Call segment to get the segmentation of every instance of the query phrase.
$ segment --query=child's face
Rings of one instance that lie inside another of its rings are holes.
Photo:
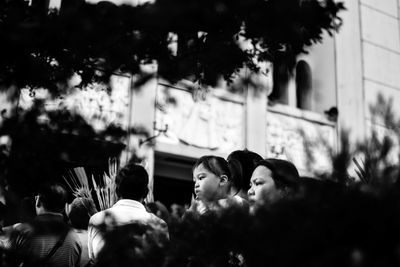
[[[203,164],[201,164],[195,168],[193,172],[193,179],[195,183],[194,189],[195,193],[196,200],[200,200],[202,201],[209,202],[218,200],[220,191],[220,179],[221,178],[204,168]]]

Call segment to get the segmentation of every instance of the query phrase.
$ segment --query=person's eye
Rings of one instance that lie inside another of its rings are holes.
[[[199,175],[198,180],[201,180],[205,178],[205,176],[200,176]]]

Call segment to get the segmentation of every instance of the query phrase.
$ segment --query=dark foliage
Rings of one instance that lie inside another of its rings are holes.
[[[0,59],[0,83],[6,87],[14,84],[21,88],[28,86],[32,88],[43,87],[57,93],[66,89],[69,79],[74,72],[82,76],[82,85],[95,81],[107,81],[112,72],[119,71],[140,74],[140,64],[155,61],[159,64],[159,75],[170,80],[193,77],[205,84],[213,85],[220,76],[230,79],[234,73],[245,65],[254,70],[259,69],[253,60],[274,60],[275,55],[284,53],[292,58],[314,42],[321,41],[324,29],[330,33],[338,29],[341,23],[338,12],[344,9],[343,3],[336,3],[332,0],[269,0],[209,0],[205,1],[189,0],[158,0],[153,3],[134,7],[125,5],[117,6],[105,0],[95,5],[76,0],[73,4],[63,4],[61,10],[54,10],[49,12],[40,5],[29,5],[29,0],[0,1]],[[255,45],[253,49],[242,49],[239,39],[247,39]],[[177,37],[177,50],[171,48],[175,43],[172,33]]]
[[[108,158],[118,156],[124,146],[120,141],[125,137],[125,131],[119,130],[110,134],[109,129],[102,132],[95,132],[91,126],[80,116],[66,110],[46,111],[41,103],[37,103],[33,108],[27,111],[21,111],[18,115],[4,121],[0,133],[10,138],[12,143],[4,160],[4,168],[1,172],[10,190],[16,192],[20,197],[33,195],[41,182],[58,180],[62,182],[61,176],[66,174],[67,170],[79,166],[85,166],[95,174],[102,174],[108,167]]]
[[[108,233],[106,236],[107,241],[103,249],[98,256],[98,260],[95,265],[96,267],[107,266],[113,267],[122,266],[162,266],[166,255],[168,246],[167,237],[164,232],[155,225],[131,224],[129,225],[121,226]]]
[[[265,265],[278,266],[395,266],[398,262],[397,248],[399,244],[399,233],[394,226],[398,223],[399,217],[392,214],[398,204],[390,203],[393,199],[391,195],[379,196],[364,192],[358,188],[335,187],[330,184],[321,184],[318,188],[318,192],[300,198],[294,201],[281,202],[269,210],[259,210],[255,217],[259,220],[253,226],[251,236],[257,236],[258,243],[253,239],[248,245],[249,255],[247,259],[250,266],[260,266]]]
[[[251,219],[248,214],[248,211],[239,206],[235,206],[229,209],[224,209],[220,211],[211,211],[201,216],[191,213],[185,215],[183,221],[177,220],[170,224],[170,233],[171,241],[170,249],[165,260],[165,266],[241,266],[243,263],[243,252]]]
[[[292,199],[283,199],[272,205],[261,207],[251,214],[239,207],[231,207],[227,209],[214,210],[200,216],[189,214],[182,219],[172,220],[169,227],[170,240],[160,239],[160,232],[149,227],[134,225],[118,228],[109,234],[103,251],[96,266],[211,266],[340,266],[398,266],[400,262],[400,233],[398,229],[400,218],[398,211],[400,207],[399,192],[392,189],[383,193],[363,185],[347,187],[330,181],[305,180],[300,194]]]

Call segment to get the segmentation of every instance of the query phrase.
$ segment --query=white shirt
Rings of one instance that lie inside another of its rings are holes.
[[[100,226],[106,226],[107,230],[112,228],[112,227],[124,225],[136,222],[141,222],[145,223],[152,222],[163,224],[167,230],[166,223],[155,215],[146,211],[144,205],[137,201],[129,199],[120,200],[110,208],[106,210],[98,212],[91,217],[89,222],[88,233],[88,250],[90,258],[95,259],[100,251],[104,244],[104,238],[101,231],[99,229]]]

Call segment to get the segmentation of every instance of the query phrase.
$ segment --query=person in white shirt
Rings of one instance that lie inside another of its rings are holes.
[[[116,191],[119,201],[110,208],[99,212],[95,214],[90,218],[88,230],[88,247],[89,257],[94,261],[104,245],[104,234],[115,227],[125,225],[132,223],[157,224],[164,228],[168,236],[168,232],[166,223],[155,215],[146,211],[145,207],[142,203],[148,192],[148,184],[149,180],[147,172],[142,166],[134,164],[129,164],[120,170],[116,177]]]

